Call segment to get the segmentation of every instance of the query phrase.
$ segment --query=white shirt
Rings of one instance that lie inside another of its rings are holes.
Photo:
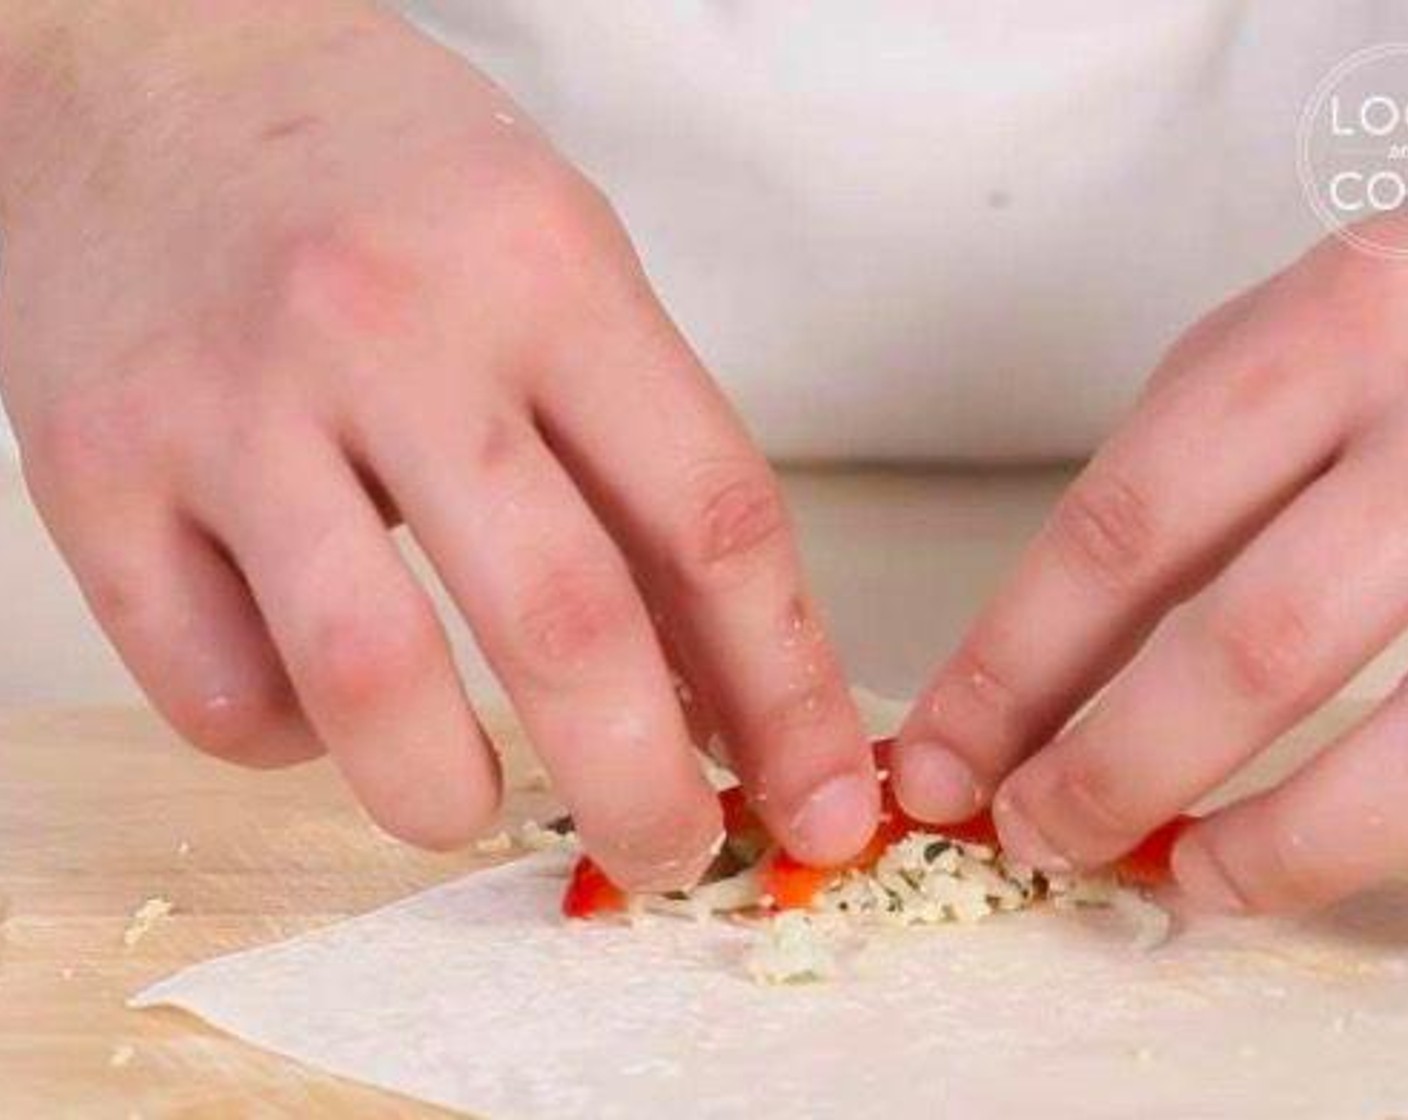
[[[666,303],[772,453],[786,457],[1035,458],[1085,453],[1111,426],[1164,348],[1195,318],[1324,237],[1296,179],[1294,131],[1303,105],[1322,76],[1355,48],[1408,36],[1408,6],[1394,0],[449,0],[409,0],[411,15],[498,80],[614,198]]]
[[[1292,258],[1324,234],[1299,192],[1293,134],[1303,103],[1334,63],[1361,46],[1408,37],[1408,7],[1399,0],[401,0],[409,15],[497,79],[614,198],[667,305],[775,456],[884,459],[1045,458],[1085,453],[1107,432],[1164,347],[1202,312]]]

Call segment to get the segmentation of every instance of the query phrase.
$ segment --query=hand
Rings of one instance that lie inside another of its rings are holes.
[[[155,705],[190,739],[218,756],[262,767],[297,762],[327,748],[372,816],[392,833],[431,847],[456,845],[489,825],[499,793],[495,758],[468,705],[433,607],[387,535],[404,518],[472,626],[596,857],[624,886],[679,887],[703,869],[720,826],[718,807],[697,763],[654,618],[726,740],[770,824],[799,857],[827,863],[853,854],[873,829],[878,801],[871,759],[831,649],[807,602],[786,512],[767,464],[658,304],[610,208],[491,83],[399,21],[357,4],[279,6],[276,20],[255,0],[190,14],[175,1],[143,8],[154,33],[138,45],[117,4],[58,29],[17,68],[33,94],[0,121],[7,272],[0,327],[7,348],[3,383],[33,495],[99,619]]]
[[[1026,861],[1051,869],[1105,864],[1208,792],[1331,695],[1408,623],[1408,264],[1376,258],[1332,240],[1286,272],[1212,315],[1171,350],[1132,415],[1075,482],[1011,579],[942,668],[907,722],[895,766],[900,798],[911,812],[936,822],[963,818],[991,797],[1004,843]],[[1408,867],[1408,697],[1401,689],[1365,721],[1278,788],[1224,810],[1190,831],[1174,853],[1175,874],[1195,903],[1226,911],[1295,909],[1325,904]],[[1408,221],[1383,218],[1375,236],[1408,244]],[[1093,706],[1071,725],[1066,722],[1107,683]]]

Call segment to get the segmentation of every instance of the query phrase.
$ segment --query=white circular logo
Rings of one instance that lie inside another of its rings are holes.
[[[1408,42],[1365,49],[1344,60],[1322,80],[1305,107],[1298,134],[1299,171],[1306,197],[1320,219],[1334,235],[1363,252],[1408,262],[1408,230],[1397,223],[1364,224],[1374,217],[1397,212],[1408,215]]]

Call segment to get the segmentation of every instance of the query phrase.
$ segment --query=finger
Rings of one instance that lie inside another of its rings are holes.
[[[928,820],[960,820],[989,798],[1001,778],[1061,727],[1125,660],[1171,602],[1187,594],[1321,470],[1337,450],[1350,423],[1348,404],[1332,387],[1354,381],[1349,373],[1308,390],[1304,379],[1313,361],[1288,366],[1274,356],[1287,345],[1267,338],[1271,312],[1259,317],[1240,308],[1234,329],[1216,349],[1201,341],[1178,358],[1196,365],[1149,396],[1070,488],[1006,585],[971,628],[956,654],[940,670],[903,727],[895,764],[899,798],[912,813]]]
[[[732,759],[773,832],[797,857],[817,864],[839,863],[855,855],[873,833],[878,813],[878,792],[872,757],[834,652],[807,594],[792,530],[775,478],[720,394],[640,279],[622,281],[628,291],[602,295],[608,304],[570,334],[571,349],[550,356],[556,376],[538,388],[537,409],[550,439],[620,540],[653,604],[665,614],[692,684],[719,722]]]
[[[1251,319],[1275,280],[1271,280],[1248,289],[1205,316],[1179,338],[1163,357],[1141,391],[1140,400],[1145,402],[1173,382],[1198,369],[1211,360],[1215,361],[1219,350],[1226,346],[1228,338],[1233,332]]]
[[[1196,600],[1172,616],[1086,717],[1012,775],[999,794],[996,809],[999,826],[1015,851],[1039,865],[1103,864],[1131,847],[1149,831],[1216,787],[1240,765],[1324,701],[1408,623],[1408,531],[1408,499],[1399,483],[1408,464],[1406,433],[1394,429],[1362,440],[1332,471],[1310,487]]]
[[[684,716],[690,740],[698,750],[705,752],[719,762],[727,764],[727,749],[719,732],[719,724],[704,698],[689,681],[689,669],[677,642],[671,634],[668,619],[657,610],[652,610],[652,622],[670,673],[673,686]]]
[[[1217,814],[1188,833],[1174,850],[1173,865],[1178,883],[1197,907],[1218,912],[1282,912],[1312,909],[1341,900],[1408,870],[1408,816],[1402,811],[1408,797],[1408,694],[1402,685],[1375,713],[1275,790],[1247,800]]]
[[[309,718],[348,782],[375,821],[392,834],[430,848],[447,848],[466,841],[490,822],[496,812],[499,784],[496,760],[468,706],[446,639],[430,602],[397,553],[348,462],[318,432],[276,433],[224,477],[231,481],[209,500],[207,513],[249,581]]]
[[[265,769],[291,765],[320,756],[322,748],[303,716],[248,589],[210,540],[169,507],[136,505],[125,508],[119,522],[88,518],[80,524],[51,524],[94,615],[153,705],[184,738],[209,754],[245,766]]]
[[[694,753],[662,651],[622,558],[581,497],[530,426],[509,421],[474,438],[434,418],[424,417],[415,447],[392,441],[371,453],[413,529],[463,612],[570,810],[587,847],[618,883],[640,889],[671,889],[692,883],[708,864],[721,829],[719,809]]]

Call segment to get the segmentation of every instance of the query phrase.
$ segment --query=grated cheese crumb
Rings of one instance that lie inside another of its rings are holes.
[[[625,916],[627,923],[634,928],[649,926],[653,920],[647,908],[645,895],[633,894],[627,897]]]
[[[1060,909],[1103,908],[1111,906],[1119,890],[1118,885],[1108,876],[1079,877],[1075,876],[1051,876],[1048,881],[1054,905]]]
[[[474,845],[474,849],[478,854],[487,855],[497,855],[506,854],[514,849],[514,839],[505,831],[501,831],[493,836],[479,840]]]
[[[732,771],[719,760],[725,750],[721,737],[714,733],[699,756],[706,779],[717,792],[738,786],[739,781]]]
[[[562,833],[546,828],[531,819],[521,825],[518,834],[519,843],[525,848],[531,851],[575,851],[579,847],[575,833]]]
[[[766,924],[745,960],[745,967],[756,983],[767,985],[780,985],[818,982],[833,978],[837,972],[837,960],[834,952],[822,930],[807,913],[788,910]]]
[[[122,1044],[114,1047],[109,1058],[109,1066],[114,1069],[124,1068],[130,1064],[135,1054],[135,1048],[128,1044]]]
[[[123,945],[130,949],[136,945],[161,921],[169,916],[174,911],[174,906],[169,900],[159,897],[152,897],[143,902],[134,913],[122,936]]]
[[[1148,899],[1141,891],[1118,885],[1109,905],[1114,912],[1132,923],[1134,929],[1133,948],[1143,952],[1149,952],[1166,943],[1172,934],[1172,918],[1169,912]]]

